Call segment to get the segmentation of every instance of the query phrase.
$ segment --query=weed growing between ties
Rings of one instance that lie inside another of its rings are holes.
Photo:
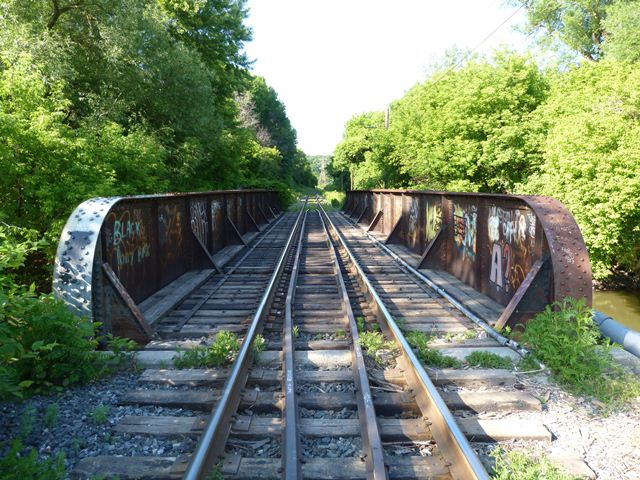
[[[260,334],[257,334],[252,345],[252,351],[254,356],[257,357],[266,349],[266,341],[264,337]]]
[[[48,405],[45,411],[43,418],[43,423],[47,428],[51,428],[57,423],[59,411],[58,403],[53,403]]]
[[[219,331],[210,346],[198,346],[179,352],[178,356],[173,360],[174,365],[179,368],[189,368],[212,367],[225,365],[232,362],[239,350],[240,344],[236,334],[226,331]]]
[[[490,454],[495,460],[495,466],[492,473],[492,479],[497,480],[536,480],[540,479],[551,480],[573,480],[578,478],[567,474],[560,468],[555,466],[544,456],[540,457],[536,457],[530,454],[513,450],[508,452],[503,448],[499,446],[493,449]]]
[[[436,349],[432,349],[427,346],[431,338],[428,334],[418,331],[409,331],[405,337],[410,346],[415,350],[416,354],[421,361],[429,366],[441,368],[459,368],[463,365],[460,361],[452,357],[444,355]]]
[[[394,347],[394,342],[385,340],[383,333],[377,332],[364,331],[359,334],[359,344],[366,352],[378,365],[382,365],[385,362],[379,357],[378,352],[382,350],[392,350]]]
[[[542,368],[536,359],[530,352],[518,363],[517,367],[519,372],[523,373],[539,371]]]
[[[545,364],[559,381],[576,394],[592,396],[611,407],[620,406],[640,395],[640,381],[633,375],[627,372],[613,360],[609,350],[615,347],[599,342],[599,332],[592,320],[592,313],[583,300],[567,298],[548,307],[528,323],[522,337],[523,341],[532,349],[535,357]]]
[[[513,361],[509,358],[503,357],[493,353],[482,351],[476,351],[466,357],[465,360],[471,367],[492,368],[497,369],[506,369],[511,370],[513,367]]]
[[[108,419],[109,407],[104,405],[98,405],[89,415],[93,421],[97,425],[101,425],[106,423]]]

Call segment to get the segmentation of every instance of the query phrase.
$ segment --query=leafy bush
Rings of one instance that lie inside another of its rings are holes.
[[[24,265],[25,257],[43,244],[28,231],[0,225],[0,398],[22,398],[24,394],[44,392],[54,386],[65,386],[94,379],[108,371],[107,363],[111,358],[97,354],[95,350],[99,342],[96,330],[100,325],[85,318],[80,318],[69,312],[63,303],[48,295],[36,295],[34,284],[28,287],[17,284],[14,277],[15,271]],[[122,340],[111,338],[112,342],[124,344]],[[120,352],[112,358],[119,358]]]
[[[428,347],[428,342],[430,341],[431,337],[423,332],[417,331],[411,331],[407,333],[405,337],[410,346],[415,350],[418,357],[422,362],[430,366],[441,368],[458,368],[463,364],[458,360],[452,357],[444,355],[436,349],[432,349]]]
[[[536,480],[540,479],[551,480],[572,480],[576,478],[563,472],[560,468],[555,466],[544,456],[538,458],[523,452],[513,450],[508,452],[501,447],[497,447],[492,450],[490,454],[495,460],[495,465],[493,470],[492,479],[497,480]]]
[[[369,356],[375,360],[377,364],[382,364],[383,360],[377,356],[377,352],[381,350],[390,350],[394,348],[394,342],[386,340],[382,333],[378,332],[364,331],[359,333],[359,343]]]
[[[610,354],[611,346],[599,343],[599,332],[592,320],[592,310],[587,307],[583,299],[577,300],[567,297],[563,301],[554,303],[527,323],[522,339],[532,349],[535,356],[547,366],[558,380],[576,393],[592,396],[612,406],[622,404],[640,395],[640,381],[616,364]]]
[[[234,333],[226,331],[221,331],[217,333],[214,341],[208,346],[199,346],[191,348],[181,352],[173,361],[174,365],[179,368],[193,368],[221,366],[232,362],[240,348],[240,344],[237,337]]]

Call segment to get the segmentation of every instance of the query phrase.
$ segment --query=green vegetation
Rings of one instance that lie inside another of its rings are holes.
[[[35,426],[36,416],[36,409],[32,404],[28,404],[23,411],[20,417],[18,425],[18,436],[20,439],[24,439],[28,437],[32,432]]]
[[[293,201],[295,189],[315,187],[316,180],[306,155],[296,146],[296,133],[276,92],[262,78],[251,75],[243,46],[252,36],[244,22],[247,16],[245,0],[203,0],[195,3],[172,0],[104,0],[37,2],[3,1],[0,23],[0,243],[0,399],[13,398],[91,380],[126,361],[129,345],[120,339],[100,339],[96,324],[72,316],[50,296],[53,254],[63,225],[73,208],[88,197],[252,187],[276,189],[284,208]],[[116,354],[109,360],[94,354],[97,343],[106,343]]]
[[[340,209],[344,203],[346,195],[344,192],[328,190],[323,192],[324,201],[325,205],[325,209],[336,211]]]
[[[109,407],[104,405],[100,405],[93,410],[89,415],[93,421],[97,425],[101,425],[106,423],[108,419]]]
[[[640,284],[640,237],[636,226],[640,223],[640,109],[637,92],[640,88],[640,37],[640,2],[633,0],[551,2],[535,0],[526,2],[529,32],[538,32],[547,49],[569,53],[567,61],[539,66],[532,55],[501,51],[483,57],[457,52],[447,54],[440,65],[434,65],[426,79],[391,104],[389,128],[384,128],[384,112],[369,112],[355,116],[346,124],[342,142],[336,148],[327,170],[336,186],[360,188],[404,188],[548,195],[558,198],[574,214],[587,244],[596,280],[626,279],[631,272]]]
[[[340,329],[339,329],[337,330],[336,330],[334,335],[336,339],[345,339],[346,337],[346,333],[344,330]]]
[[[531,372],[540,370],[541,366],[535,359],[534,355],[528,353],[517,365],[519,371],[524,373],[525,372]]]
[[[359,317],[356,317],[356,323],[358,332],[361,333],[365,331],[365,326],[366,326],[365,322],[365,318],[361,316],[357,316]]]
[[[178,356],[172,361],[177,368],[195,368],[221,366],[232,362],[239,350],[240,344],[236,334],[226,331],[221,331],[216,334],[214,341],[208,346],[197,346],[178,353]]]
[[[471,367],[492,368],[499,369],[507,369],[511,370],[513,367],[513,361],[509,358],[503,357],[496,354],[484,351],[476,351],[466,357],[465,360]]]
[[[111,336],[104,340],[115,351],[111,356],[99,354],[94,350],[102,339],[96,330],[100,326],[70,313],[63,304],[47,294],[36,294],[35,285],[24,286],[16,282],[24,279],[26,259],[31,255],[37,254],[45,243],[38,240],[35,231],[0,225],[0,346],[0,399],[21,398],[25,395],[45,392],[53,388],[87,382],[100,376],[121,365],[126,358],[126,351],[132,346],[131,342]]]
[[[294,325],[292,329],[292,333],[294,338],[297,338],[299,335],[299,327],[298,325]]]
[[[440,368],[459,368],[462,366],[462,362],[452,357],[444,355],[439,351],[428,347],[428,343],[432,337],[421,331],[410,331],[405,334],[405,337],[410,346],[414,349],[419,360],[430,366]]]
[[[57,423],[59,411],[58,403],[53,403],[48,405],[43,416],[43,425],[49,428],[53,426]]]
[[[254,355],[255,356],[259,356],[259,354],[265,350],[266,346],[266,341],[264,337],[260,334],[257,334],[253,342],[252,347],[252,351]]]
[[[63,480],[67,477],[64,460],[64,454],[61,452],[53,458],[39,458],[36,449],[25,450],[21,440],[17,439],[11,442],[9,452],[2,458],[0,458],[0,472],[2,472],[2,478],[6,480],[22,480],[26,479],[41,480]]]
[[[294,186],[315,186],[316,182],[305,154],[296,148],[296,133],[276,92],[260,77],[251,76],[243,47],[252,35],[244,23],[247,13],[244,0],[204,0],[197,3],[171,0],[136,1],[26,2],[11,0],[4,2],[0,25],[0,166],[0,218],[10,223],[35,229],[55,239],[70,210],[89,196],[204,190],[253,186],[278,188],[285,198]]]
[[[359,335],[359,343],[369,356],[379,364],[383,364],[383,360],[376,354],[381,350],[389,350],[393,349],[395,345],[392,341],[387,341],[381,332],[362,331]]]
[[[538,457],[527,453],[514,450],[508,451],[499,446],[493,449],[490,454],[495,460],[495,464],[491,478],[494,480],[536,480],[540,479],[551,480],[573,480],[578,478],[567,474],[560,468],[553,465],[545,455]]]
[[[610,354],[611,346],[599,343],[599,332],[592,320],[592,312],[585,304],[583,300],[578,301],[567,297],[565,300],[554,304],[528,322],[527,327],[522,336],[523,340],[537,358],[547,366],[559,382],[577,394],[592,396],[612,407],[624,404],[630,400],[640,396],[640,381],[634,376],[615,363]]]

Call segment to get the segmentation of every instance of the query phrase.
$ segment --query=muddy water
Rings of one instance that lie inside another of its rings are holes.
[[[608,315],[629,328],[640,331],[640,291],[594,291],[593,300],[593,308],[602,312]]]

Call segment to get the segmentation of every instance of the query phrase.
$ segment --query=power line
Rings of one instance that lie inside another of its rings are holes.
[[[525,7],[525,3],[523,3],[493,30],[480,42],[460,60],[450,67],[431,84],[435,85],[443,79],[443,78],[469,58],[473,53],[489,39],[502,27],[510,20],[521,10]]]

